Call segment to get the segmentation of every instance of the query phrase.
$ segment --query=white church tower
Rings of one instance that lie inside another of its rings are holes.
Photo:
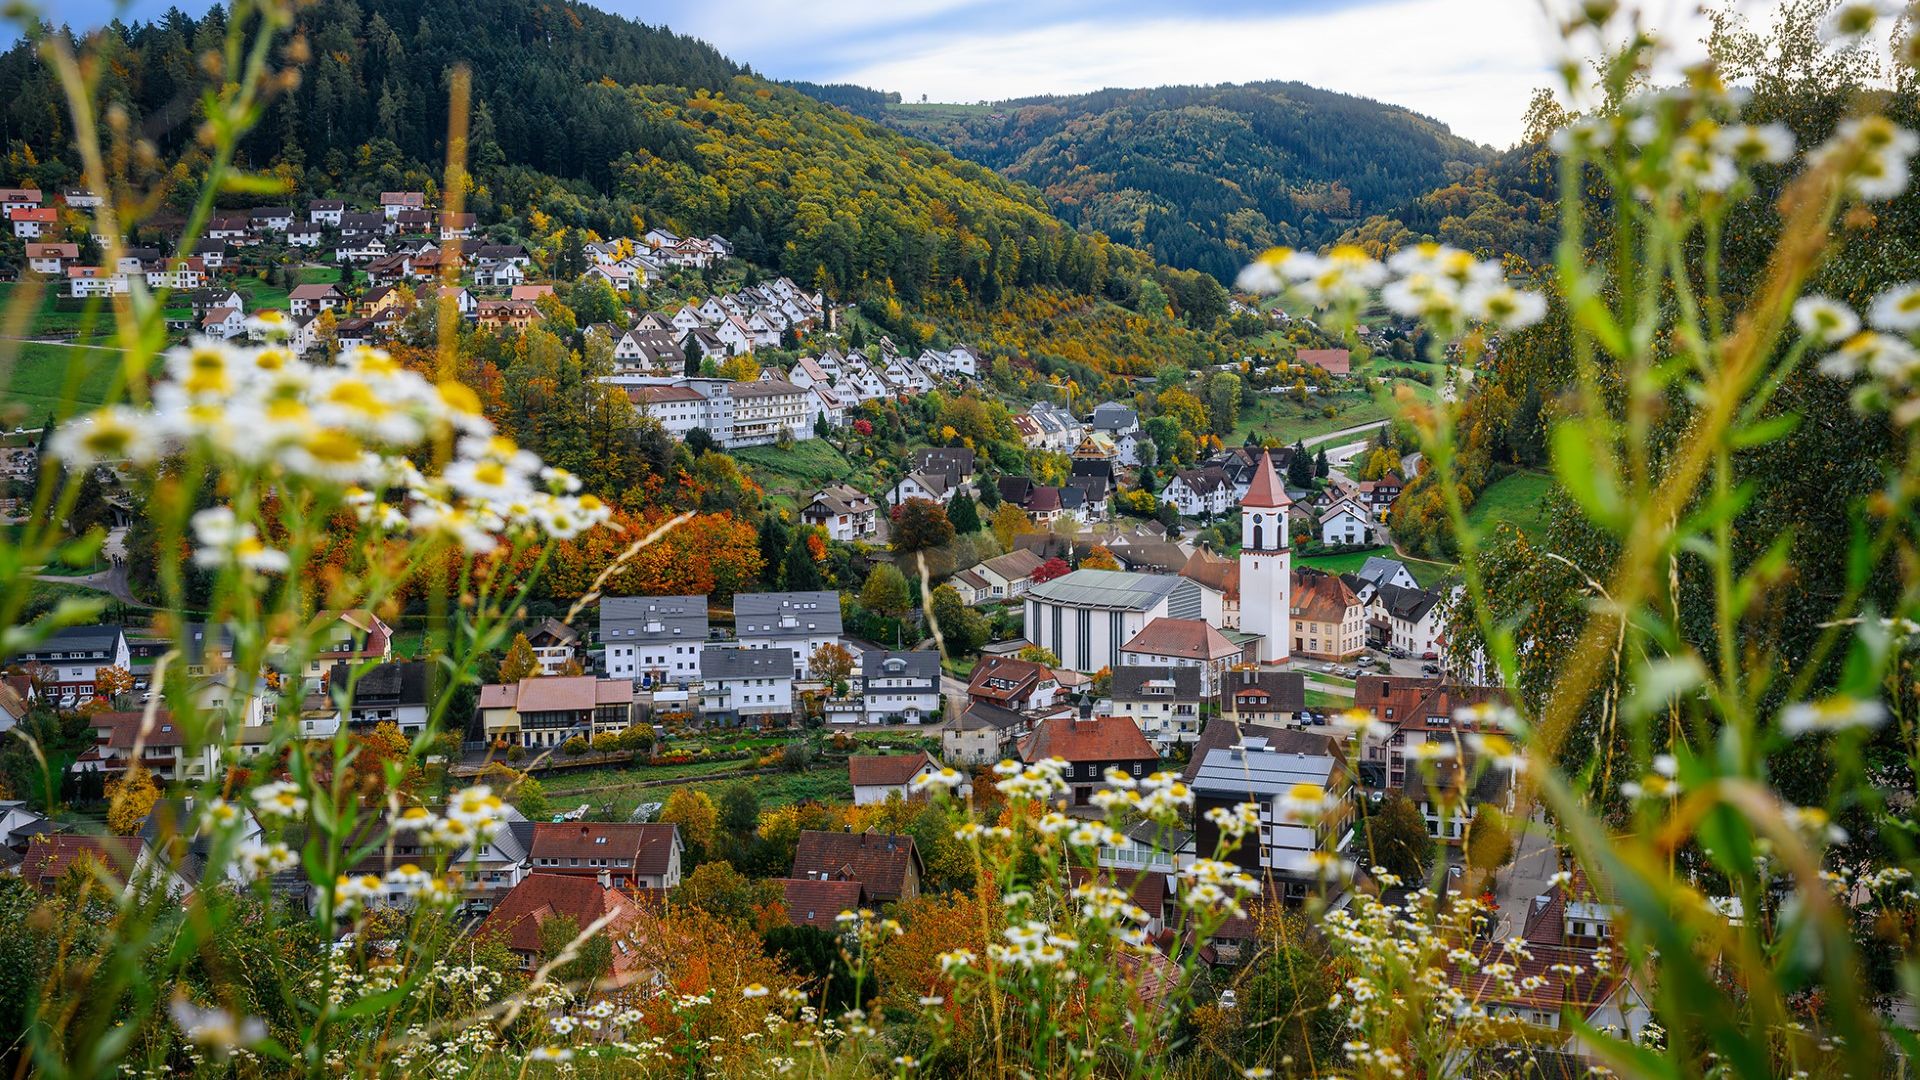
[[[1288,521],[1290,501],[1276,472],[1270,452],[1264,452],[1242,504],[1240,571],[1240,630],[1262,636],[1259,657],[1262,663],[1280,663],[1289,659],[1291,639],[1291,564]]]

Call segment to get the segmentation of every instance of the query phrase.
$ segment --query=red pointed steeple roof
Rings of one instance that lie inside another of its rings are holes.
[[[1256,473],[1242,502],[1242,506],[1279,508],[1290,506],[1291,501],[1277,475],[1271,451],[1262,451]]]

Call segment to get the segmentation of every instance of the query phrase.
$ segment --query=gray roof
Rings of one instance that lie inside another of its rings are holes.
[[[716,648],[702,650],[700,667],[702,680],[753,678],[791,678],[795,669],[793,650],[782,648]]]
[[[824,634],[839,635],[843,628],[838,592],[830,591],[750,593],[736,595],[734,603],[737,636],[742,639]]]
[[[98,652],[110,654],[116,650],[123,633],[119,625],[67,626],[58,630],[38,646],[23,651],[22,657],[27,659],[43,657],[53,653],[82,652]]]
[[[1105,402],[1096,406],[1092,414],[1092,427],[1100,431],[1115,431],[1128,429],[1138,426],[1137,412],[1130,407],[1114,402]]]
[[[1377,598],[1392,618],[1417,623],[1427,615],[1441,600],[1440,593],[1417,589],[1413,589],[1382,583],[1378,589]]]
[[[937,685],[941,669],[939,653],[931,651],[872,651],[861,654],[862,679],[887,678],[912,678]]]
[[[637,596],[633,597],[604,597],[600,602],[600,639],[603,644],[636,642],[647,643],[670,641],[705,641],[708,635],[707,599],[703,596]]]
[[[1220,689],[1224,699],[1223,708],[1230,716],[1233,712],[1240,693],[1250,689],[1264,691],[1269,698],[1269,710],[1293,713],[1300,713],[1305,707],[1305,674],[1300,672],[1242,668],[1227,673]]]
[[[1247,736],[1240,745],[1210,750],[1190,782],[1196,793],[1231,798],[1249,797],[1272,798],[1286,793],[1297,784],[1306,783],[1326,786],[1335,769],[1335,759],[1329,755],[1284,752],[1267,748],[1265,738]]]
[[[1358,576],[1377,585],[1387,581],[1406,568],[1400,561],[1376,556],[1368,556],[1358,572]]]
[[[1191,582],[1176,575],[1080,569],[1034,587],[1027,594],[1030,598],[1069,605],[1111,609],[1146,611],[1165,599],[1183,584],[1193,586]]]
[[[1149,682],[1171,681],[1173,686],[1172,700],[1197,701],[1201,695],[1201,669],[1195,666],[1143,665],[1122,665],[1114,668],[1112,674],[1111,695],[1116,701],[1161,700],[1169,695],[1143,693],[1143,687]]]
[[[1027,722],[1027,718],[1020,713],[988,702],[972,702],[955,719],[954,723],[957,729],[962,731],[989,728],[1003,732]]]

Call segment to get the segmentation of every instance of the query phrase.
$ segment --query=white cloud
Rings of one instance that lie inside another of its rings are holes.
[[[910,0],[897,5],[831,0],[796,8],[778,0],[750,0],[746,5],[720,4],[675,18],[675,28],[707,38],[773,76],[852,82],[938,101],[974,101],[1128,87],[1285,79],[1398,104],[1436,118],[1470,139],[1504,147],[1517,139],[1530,92],[1553,81],[1549,66],[1561,47],[1539,0],[1398,0],[1337,10],[1214,18],[1190,12],[1142,16],[1135,11],[1111,10],[1065,21],[1040,17],[1025,29],[1003,17],[980,17],[974,30],[954,31],[951,16],[968,8],[970,0]],[[1705,24],[1694,0],[1650,0],[1646,22],[1692,52]],[[1746,0],[1739,7],[1771,9],[1781,0]],[[934,32],[925,22],[947,24]]]

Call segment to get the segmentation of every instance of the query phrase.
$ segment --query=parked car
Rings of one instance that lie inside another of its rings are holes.
[[[1423,673],[1432,676],[1437,676],[1441,674],[1441,670],[1437,664],[1432,663],[1428,663],[1423,665],[1422,669]]]
[[[1431,661],[1436,661],[1438,658],[1437,652],[1433,651],[1427,651],[1422,654],[1421,659]]]

